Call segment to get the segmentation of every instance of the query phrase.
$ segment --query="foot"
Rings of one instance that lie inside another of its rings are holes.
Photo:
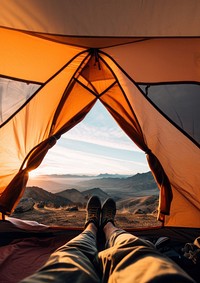
[[[97,228],[99,228],[100,222],[101,204],[101,203],[100,199],[96,196],[92,196],[88,201],[86,208],[86,215],[85,228],[87,227],[89,223],[94,223]]]
[[[101,217],[101,228],[103,229],[105,225],[109,222],[111,222],[114,226],[115,224],[114,225],[114,220],[116,213],[116,205],[115,201],[111,198],[108,198],[104,203],[101,209],[102,216]]]

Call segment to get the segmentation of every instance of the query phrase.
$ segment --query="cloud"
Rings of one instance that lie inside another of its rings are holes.
[[[126,135],[103,105],[98,101],[92,109],[87,115],[83,121],[61,137],[64,139],[68,139],[92,143],[98,145],[106,146],[112,148],[130,150],[138,152],[142,152],[127,135]]]
[[[109,126],[99,127],[93,125],[89,125],[83,122],[81,123],[83,124],[78,125],[62,136],[63,139],[69,139],[77,141],[81,141],[109,147],[119,149],[130,150],[138,152],[142,152],[134,143],[129,137],[125,135],[125,134],[118,126],[112,127]]]
[[[49,152],[38,170],[42,174],[64,174],[68,173],[73,174],[89,174],[110,173],[133,174],[145,172],[149,171],[145,155],[124,133],[101,104],[97,103],[93,109],[89,113],[82,122],[65,134],[58,140],[57,145],[52,148]]]
[[[64,174],[68,173],[75,174],[90,174],[109,173],[113,173],[134,174],[140,172],[145,172],[150,171],[146,163],[142,161],[132,160],[127,160],[122,157],[115,157],[103,154],[92,152],[87,152],[82,150],[68,149],[64,147],[59,145],[55,149],[50,151],[44,161],[40,167],[40,173],[43,174],[48,170],[48,174]]]

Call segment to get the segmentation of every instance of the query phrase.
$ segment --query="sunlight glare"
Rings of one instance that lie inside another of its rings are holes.
[[[38,174],[37,170],[31,170],[33,171],[29,171],[29,177],[30,179],[34,179],[38,177],[39,174]]]

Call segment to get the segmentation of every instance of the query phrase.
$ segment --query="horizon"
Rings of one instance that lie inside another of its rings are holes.
[[[87,188],[88,189],[94,188],[98,187],[103,190],[107,190],[108,188],[104,187],[105,183],[100,185],[93,183],[88,185],[87,182],[103,182],[109,182],[109,188],[110,190],[119,191],[119,185],[121,189],[121,182],[132,182],[129,184],[133,184],[133,180],[138,180],[137,175],[145,175],[151,172],[150,171],[143,173],[136,173],[135,175],[105,174],[92,176],[80,175],[74,175],[66,174],[58,175],[54,174],[50,175],[43,175],[37,176],[33,178],[29,178],[26,187],[38,187],[43,189],[52,193],[68,190],[73,188],[82,191]],[[146,176],[140,176],[147,180]],[[114,182],[112,187],[110,182]],[[134,193],[134,188],[133,191]]]
[[[58,177],[75,178],[85,178],[83,177],[90,178],[104,176],[118,176],[126,178],[126,177],[130,177],[134,176],[138,174],[145,174],[150,172],[150,170],[146,172],[138,172],[133,174],[129,174],[111,173],[106,173],[90,174],[83,174],[75,173],[71,174],[67,173],[61,174],[54,174],[56,173],[50,174],[41,174],[39,175],[35,174],[31,175],[32,171],[30,172],[29,173],[29,178],[32,179],[36,179],[42,177]]]
[[[84,120],[62,136],[54,147],[50,149],[40,166],[35,170],[30,172],[30,177],[33,178],[37,176],[57,174],[61,175],[65,174],[78,175],[93,175],[106,174],[133,175],[150,171],[150,169],[147,163],[145,153],[139,149],[121,129],[103,105],[98,100],[92,109],[86,116]]]

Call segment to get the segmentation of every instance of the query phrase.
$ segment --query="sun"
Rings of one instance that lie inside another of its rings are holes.
[[[31,170],[33,171],[29,171],[29,177],[30,179],[34,179],[38,177],[38,174],[36,170]]]

